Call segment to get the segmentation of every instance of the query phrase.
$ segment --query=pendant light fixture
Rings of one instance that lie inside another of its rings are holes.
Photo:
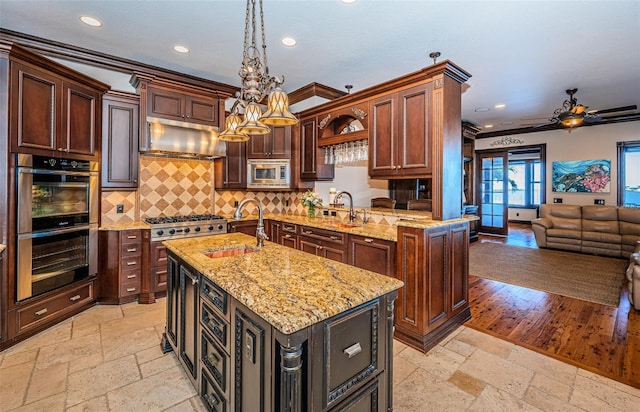
[[[229,141],[247,141],[251,134],[258,135],[270,133],[269,125],[277,126],[295,125],[298,121],[294,115],[289,111],[288,96],[280,87],[284,82],[284,76],[278,77],[269,75],[267,59],[262,0],[247,0],[245,22],[243,58],[241,67],[238,73],[242,82],[241,89],[225,123],[225,130],[219,135],[219,139]],[[257,40],[257,21],[258,16],[260,20],[260,34],[262,52],[258,47]],[[263,114],[259,104],[268,94],[267,111]],[[239,113],[241,106],[244,110],[244,119],[240,118]],[[256,16],[256,2],[259,7],[259,14]]]

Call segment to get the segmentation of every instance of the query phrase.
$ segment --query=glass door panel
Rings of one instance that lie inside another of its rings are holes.
[[[480,231],[483,232],[503,235],[507,235],[508,231],[507,221],[508,215],[508,211],[507,207],[508,199],[506,190],[507,184],[507,151],[499,151],[501,152],[479,153],[479,165],[480,171],[478,174],[482,180],[478,186],[480,191],[479,195],[480,203],[479,211],[480,219]]]

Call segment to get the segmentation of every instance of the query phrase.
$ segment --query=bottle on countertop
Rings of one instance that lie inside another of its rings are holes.
[[[335,203],[335,199],[336,193],[337,193],[336,188],[330,188],[329,191],[329,204],[332,205]]]

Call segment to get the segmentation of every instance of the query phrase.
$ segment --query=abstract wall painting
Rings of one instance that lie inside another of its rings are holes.
[[[599,159],[597,160],[561,161],[552,163],[552,192],[558,192],[607,193],[609,193],[611,180],[611,160]]]

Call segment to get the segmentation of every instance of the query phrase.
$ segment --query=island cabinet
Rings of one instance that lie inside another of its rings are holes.
[[[10,50],[9,106],[10,118],[9,127],[12,152],[67,158],[73,158],[98,161],[100,156],[101,95],[111,87],[14,44]]]
[[[247,143],[247,158],[252,159],[291,159],[291,126],[270,126],[271,131],[267,134],[261,135],[252,135],[250,139]]]
[[[300,226],[298,238],[298,249],[302,251],[320,256],[340,262],[347,263],[348,259],[347,250],[347,234],[333,231],[304,226]]]
[[[392,410],[392,364],[393,304],[396,294],[394,290],[327,318],[286,333],[266,320],[270,315],[259,315],[230,294],[210,277],[200,274],[189,264],[173,253],[170,247],[169,257],[169,284],[167,324],[163,340],[163,349],[175,352],[208,411],[337,411],[356,410],[381,412]]]
[[[389,276],[395,277],[396,273],[396,242],[350,234],[348,244],[348,263],[354,266]]]
[[[424,352],[428,351],[448,334],[471,317],[468,296],[468,257],[469,227],[467,222],[449,224],[424,229],[398,226],[397,278],[406,284],[400,291],[396,307],[396,338],[409,345]]]
[[[371,124],[369,130],[369,175],[373,178],[401,178],[422,177],[431,174],[433,165],[431,157],[432,145],[430,118],[430,98],[433,90],[432,83],[427,83],[396,92],[387,94],[370,101]]]

